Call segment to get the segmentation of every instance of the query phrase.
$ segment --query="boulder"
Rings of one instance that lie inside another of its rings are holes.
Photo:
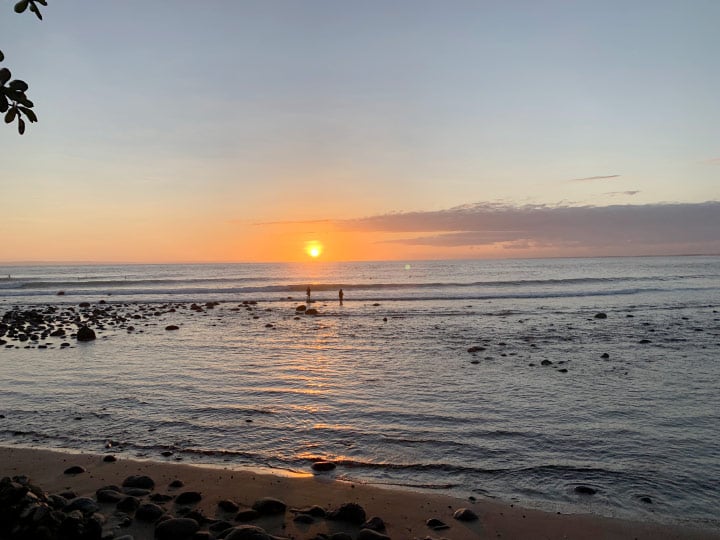
[[[77,333],[76,340],[83,342],[91,341],[96,339],[96,335],[94,331],[90,328],[86,326],[82,326]]]
[[[128,477],[123,481],[122,486],[129,488],[138,488],[152,490],[155,485],[154,480],[148,476],[142,475],[133,475]]]
[[[358,503],[346,503],[328,514],[327,518],[331,520],[345,521],[346,522],[360,525],[366,521],[366,514],[364,509]]]
[[[182,504],[180,505],[189,504],[194,504],[198,502],[202,499],[202,495],[198,492],[194,491],[189,491],[181,493],[176,497],[175,502],[177,504]]]
[[[335,463],[325,461],[319,461],[312,464],[312,469],[318,472],[322,472],[334,470],[336,467]]]
[[[199,530],[200,526],[194,519],[186,518],[172,518],[163,521],[158,524],[155,529],[155,537],[159,540],[179,540],[190,539]]]
[[[252,508],[260,514],[263,515],[271,515],[284,513],[287,506],[283,501],[270,497],[265,497],[258,500],[253,504]]]
[[[453,518],[459,521],[474,521],[478,519],[478,516],[471,510],[467,508],[460,508],[453,513]]]
[[[233,528],[225,537],[225,540],[273,540],[273,537],[268,534],[265,530],[259,527],[250,525],[242,525]]]

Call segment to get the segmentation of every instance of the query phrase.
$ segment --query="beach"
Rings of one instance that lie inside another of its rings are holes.
[[[282,265],[187,265],[14,267],[4,271],[13,277],[0,286],[0,444],[20,454],[27,448],[98,455],[110,453],[122,464],[136,460],[165,467],[177,464],[295,476],[311,476],[316,462],[331,462],[334,468],[313,480],[324,486],[354,484],[356,489],[396,490],[457,501],[444,506],[499,504],[562,516],[597,516],[609,532],[616,523],[648,523],[647,527],[717,532],[718,428],[717,353],[720,348],[718,257],[673,257],[652,259],[424,262],[318,265],[311,268]],[[426,528],[424,515],[414,536],[451,537]],[[82,327],[93,331],[95,339],[84,340]],[[34,477],[35,466],[16,473]],[[338,289],[345,291],[343,306],[338,302]]]
[[[718,539],[720,534],[692,528],[643,523],[586,515],[549,513],[485,499],[470,501],[441,495],[378,487],[329,479],[322,474],[297,476],[263,474],[256,471],[121,459],[115,462],[105,462],[102,455],[0,447],[0,476],[28,475],[31,482],[52,495],[70,491],[76,496],[96,499],[99,488],[115,485],[122,492],[122,484],[130,476],[149,476],[155,484],[148,494],[137,497],[142,504],[161,499],[157,494],[170,496],[174,499],[157,503],[164,515],[180,516],[192,511],[205,517],[206,521],[197,524],[200,532],[207,532],[214,523],[226,520],[230,528],[248,524],[259,526],[270,535],[287,538],[308,539],[347,533],[354,539],[360,534],[362,523],[320,517],[297,519],[298,515],[309,515],[299,511],[316,505],[330,513],[351,502],[361,506],[367,518],[380,517],[385,525],[376,533],[366,533],[360,538],[444,538],[455,540],[486,538],[582,539]],[[130,535],[136,540],[155,538],[156,524],[164,518],[145,521],[136,518],[121,527],[125,515],[133,517],[135,512],[118,512],[116,503],[100,502],[104,535],[109,538]],[[283,511],[242,522],[234,520],[237,514],[252,507],[258,500],[269,497],[281,501],[288,507]],[[479,519],[464,522],[452,517],[455,512],[463,508],[471,510]],[[202,496],[198,502],[178,504],[173,501],[181,494],[195,492]],[[431,519],[442,521],[449,528],[434,530],[426,524]],[[224,510],[217,504],[222,501],[232,501],[238,505],[239,510]],[[197,538],[216,538],[224,525],[216,526],[212,536],[198,534]],[[64,472],[73,467],[83,468],[83,472],[71,475]],[[172,481],[182,481],[182,487],[169,487]]]

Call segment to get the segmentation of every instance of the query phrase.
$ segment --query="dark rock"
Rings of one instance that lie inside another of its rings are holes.
[[[574,489],[575,493],[577,493],[583,495],[593,495],[597,493],[596,489],[588,486],[580,485],[581,486],[576,486]]]
[[[431,518],[426,521],[427,528],[428,527],[434,530],[441,530],[448,529],[450,525],[448,525],[442,521],[436,518]]]
[[[103,462],[116,462],[117,460],[117,458],[113,455],[107,455],[103,457]]]
[[[246,522],[254,520],[260,517],[260,513],[253,509],[244,509],[239,511],[235,517],[235,521],[242,522]]]
[[[224,520],[220,520],[213,523],[209,525],[208,530],[211,532],[216,534],[232,528],[233,524],[229,522]]]
[[[307,307],[304,305],[298,305],[295,309],[296,312],[302,312],[306,311]]]
[[[607,353],[603,353],[601,356],[601,358],[606,359],[610,358],[610,355]]]
[[[348,533],[344,532],[337,532],[333,534],[331,534],[328,538],[328,540],[353,540],[353,536]]]
[[[478,519],[478,516],[471,510],[467,508],[460,508],[453,513],[453,518],[459,521],[474,521]]]
[[[138,488],[152,490],[155,485],[153,479],[148,476],[142,475],[134,475],[126,478],[123,482],[122,486],[129,488]]]
[[[639,341],[639,344],[647,344],[651,343],[651,340],[647,339],[643,339]]]
[[[647,496],[640,497],[640,501],[646,504],[653,504],[653,502],[651,498]]]
[[[483,351],[487,350],[486,349],[486,347],[478,346],[473,346],[467,349],[468,354],[469,353],[473,353]]]
[[[233,501],[226,499],[218,502],[218,507],[222,510],[226,512],[237,512],[239,509],[239,505]]]
[[[375,516],[370,519],[362,524],[361,528],[366,529],[370,529],[376,531],[381,531],[385,530],[385,525],[383,520],[379,517]]]
[[[357,535],[355,540],[390,540],[390,537],[377,531],[370,529],[361,529]]]
[[[171,518],[158,524],[155,529],[155,537],[159,540],[182,540],[191,538],[200,528],[199,523],[193,519],[187,518]]]
[[[602,312],[598,312],[600,313],[595,314],[594,318],[597,319],[605,319],[607,318],[607,314]]]
[[[82,308],[89,308],[91,306],[89,302],[81,302],[80,304],[79,302],[79,307]]]
[[[121,488],[124,494],[136,497],[144,497],[150,494],[151,491],[149,489],[137,488]]]
[[[565,368],[563,368],[558,370],[558,373],[566,373],[569,371]]]
[[[127,496],[117,503],[117,509],[123,512],[130,513],[135,511],[139,507],[140,503],[139,499],[133,496]]]
[[[335,463],[324,461],[319,461],[312,464],[312,469],[315,471],[322,472],[334,470],[336,467]]]
[[[123,494],[117,491],[104,489],[105,490],[97,490],[96,495],[97,501],[103,503],[117,503],[124,498]]]
[[[184,486],[184,483],[180,480],[173,480],[169,485],[170,488],[180,488]]]
[[[165,327],[166,332],[167,331],[170,331],[179,330],[179,326],[175,325],[169,325]]]
[[[327,517],[328,519],[342,521],[359,525],[366,521],[366,516],[365,511],[358,503],[346,503],[329,513]]]
[[[192,491],[187,491],[189,492],[184,492],[178,495],[175,500],[175,504],[181,504],[185,505],[190,504],[194,504],[198,502],[202,499],[202,495],[198,492]]]
[[[544,366],[548,366],[553,364],[553,362],[549,360],[545,359],[541,361],[541,365]]]
[[[170,501],[173,499],[173,496],[165,494],[158,493],[154,493],[149,496],[151,501],[158,503],[162,503]]]
[[[135,518],[141,521],[150,522],[154,522],[161,516],[166,512],[162,508],[156,504],[150,503],[145,503],[138,507],[135,513]]]
[[[64,474],[69,475],[73,475],[80,474],[86,472],[86,471],[83,467],[79,466],[74,466],[67,468],[64,472]]]
[[[315,522],[315,518],[308,514],[298,513],[293,519],[294,522],[304,524],[311,524]]]
[[[85,342],[95,340],[96,338],[95,332],[87,326],[83,326],[78,330],[76,338],[78,341]]]
[[[310,515],[314,517],[323,518],[327,515],[326,509],[316,505],[310,506],[312,507],[297,510],[298,513],[306,514]]]
[[[271,515],[283,513],[286,509],[286,505],[283,501],[269,497],[265,497],[258,500],[253,504],[252,508],[260,514],[263,515]]]
[[[67,514],[75,510],[79,510],[84,514],[91,514],[99,511],[99,507],[97,503],[92,499],[87,497],[78,497],[69,502],[68,506],[64,510]]]
[[[272,540],[272,537],[263,529],[259,527],[251,525],[241,525],[233,528],[225,537],[225,540]]]

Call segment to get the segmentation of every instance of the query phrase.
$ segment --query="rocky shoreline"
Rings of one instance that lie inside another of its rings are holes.
[[[483,538],[692,539],[707,540],[720,538],[720,533],[675,526],[633,522],[594,516],[542,512],[489,500],[465,500],[413,491],[389,490],[367,485],[339,482],[320,473],[295,477],[274,476],[251,471],[121,459],[90,454],[75,454],[35,449],[0,447],[0,539],[88,540],[212,540],[216,539],[239,540],[301,539],[314,540],[381,540],[385,539],[460,540]]]

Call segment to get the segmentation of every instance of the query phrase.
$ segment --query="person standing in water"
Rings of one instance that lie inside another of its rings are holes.
[[[344,293],[342,289],[340,289],[338,294],[339,298],[339,304],[342,305],[343,305],[343,303]]]
[[[308,285],[306,292],[307,298],[307,303],[309,304],[311,301],[311,289]]]

